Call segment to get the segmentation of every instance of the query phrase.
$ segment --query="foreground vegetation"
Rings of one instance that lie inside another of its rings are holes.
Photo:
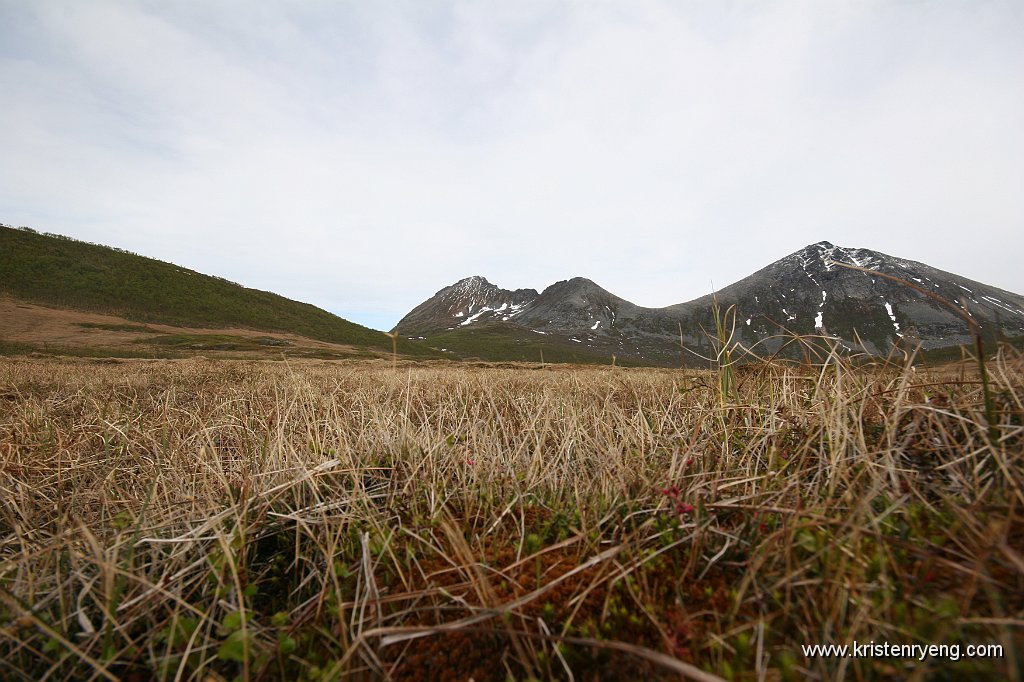
[[[526,679],[874,679],[879,678],[1016,679],[1024,638],[1024,359],[1006,348],[989,364],[991,405],[986,411],[978,379],[961,367],[929,371],[886,366],[756,364],[719,377],[706,372],[613,368],[505,368],[312,362],[0,360],[0,677],[8,679]],[[854,642],[1000,644],[1004,655],[974,659],[808,658],[800,645]]]

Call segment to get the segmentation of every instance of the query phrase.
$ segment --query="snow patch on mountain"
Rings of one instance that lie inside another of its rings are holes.
[[[895,330],[895,333],[901,338],[905,337],[900,330],[900,326],[896,319],[892,306],[889,302],[885,302],[884,306],[891,320]]]

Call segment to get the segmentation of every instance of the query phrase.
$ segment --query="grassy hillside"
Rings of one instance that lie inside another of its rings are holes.
[[[272,293],[244,287],[220,278],[206,275],[168,263],[108,247],[82,242],[58,235],[40,234],[23,229],[0,227],[0,293],[39,304],[118,315],[141,322],[212,328],[237,327],[270,331],[287,331],[323,341],[391,350],[391,341],[385,334],[348,321],[311,305],[294,301]],[[407,354],[434,355],[431,350],[399,339],[399,351]]]
[[[496,362],[537,362],[610,365],[614,353],[616,365],[626,367],[685,367],[703,369],[710,365],[702,357],[715,357],[715,340],[706,337],[687,344],[685,352],[661,338],[631,339],[629,343],[642,343],[642,356],[630,353],[628,348],[616,348],[613,338],[598,338],[593,345],[571,342],[568,338],[555,334],[539,335],[523,328],[498,322],[431,333],[424,339],[411,341],[438,350],[443,349],[448,357],[473,358]],[[815,334],[801,335],[779,335],[779,345],[786,344],[789,352],[783,351],[778,357],[797,361],[826,358],[833,350],[832,345]],[[925,363],[935,365],[960,360],[965,352],[973,353],[973,346],[952,346],[938,349],[918,350],[914,356],[915,364]],[[1001,345],[1024,351],[1024,337],[996,339],[991,333],[985,336],[985,348],[991,356]],[[730,346],[732,359],[739,364],[749,364],[754,359],[738,349],[740,344],[734,341]],[[892,356],[900,361],[914,347],[909,343],[892,352]],[[714,330],[713,318],[707,317],[694,325]],[[757,348],[762,354],[771,355],[765,347]],[[835,352],[849,354],[840,346]]]
[[[492,361],[536,362],[588,364],[612,364],[612,351],[602,348],[590,348],[555,335],[539,335],[520,328],[499,323],[491,323],[468,329],[458,329],[432,334],[423,341],[417,341],[436,349],[443,349],[462,358],[476,358]],[[641,366],[645,364],[626,357],[618,357],[615,362],[620,366]]]

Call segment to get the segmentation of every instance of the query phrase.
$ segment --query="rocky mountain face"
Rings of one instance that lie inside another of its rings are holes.
[[[757,344],[774,353],[786,339],[780,332],[837,337],[846,348],[875,355],[886,355],[896,344],[918,345],[926,350],[971,343],[970,329],[960,315],[938,299],[944,299],[975,319],[991,336],[1012,337],[1024,335],[1024,297],[916,262],[865,249],[845,248],[821,241],[790,255],[714,294],[721,308],[736,306],[738,340],[749,346]],[[708,296],[664,310],[693,324],[708,321],[713,296]]]
[[[703,363],[698,357],[712,351],[716,303],[720,316],[727,315],[733,342],[760,354],[770,354],[791,347],[794,335],[832,339],[851,351],[885,356],[897,345],[934,349],[970,343],[971,339],[966,321],[937,298],[945,299],[976,320],[992,337],[1024,337],[1024,297],[915,262],[860,248],[845,248],[821,242],[808,246],[719,291],[689,302],[661,308],[643,308],[620,298],[587,279],[576,278],[551,285],[539,294],[532,289],[504,290],[479,277],[470,277],[442,290],[409,313],[394,329],[429,344],[433,336],[441,335],[448,347],[457,348],[460,335],[485,329],[489,335],[506,333],[520,344],[527,338],[576,349],[590,358],[615,356],[645,364],[674,365]],[[474,354],[486,356],[478,347]],[[507,348],[496,355],[508,355]]]
[[[509,321],[521,313],[526,306],[538,298],[538,292],[533,289],[506,290],[493,285],[481,276],[470,276],[442,289],[407,314],[395,328],[405,335],[433,332],[495,321]]]
[[[522,319],[517,323],[550,333],[577,334],[614,329],[618,320],[635,318],[642,309],[627,301],[608,292],[589,279],[577,277],[566,281],[560,281],[548,287],[522,311]]]

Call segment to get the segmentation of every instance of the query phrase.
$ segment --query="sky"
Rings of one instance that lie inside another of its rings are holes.
[[[115,246],[310,303],[370,327],[388,330],[413,307],[463,276],[482,275],[503,288],[542,288],[580,275],[639,305],[658,307],[687,301],[729,284],[810,243],[824,240],[910,258],[1012,291],[1024,293],[1024,4],[1018,0],[763,2],[733,0],[495,1],[204,1],[0,0],[0,222]]]

